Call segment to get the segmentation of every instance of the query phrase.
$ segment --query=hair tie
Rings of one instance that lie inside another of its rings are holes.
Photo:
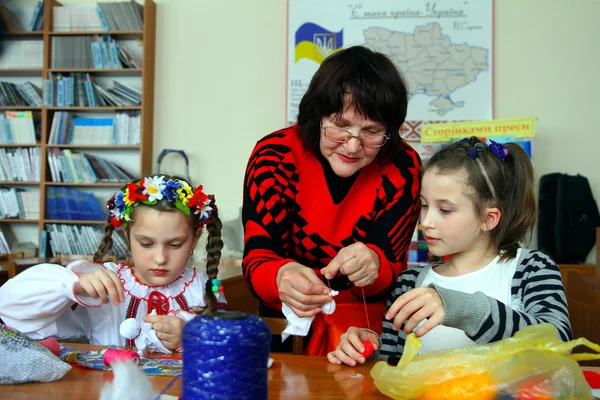
[[[502,144],[496,142],[492,140],[490,140],[491,144],[490,143],[489,148],[494,155],[498,158],[503,161],[508,155],[509,153],[507,148]]]
[[[479,154],[479,153],[476,148],[472,147],[467,149],[467,155],[473,159],[474,160],[478,158]]]

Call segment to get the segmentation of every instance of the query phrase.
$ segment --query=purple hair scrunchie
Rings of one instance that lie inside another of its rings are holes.
[[[492,152],[498,159],[503,160],[507,157],[508,153],[508,149],[502,144],[496,142],[492,140],[490,140],[491,144],[490,143],[489,147]]]

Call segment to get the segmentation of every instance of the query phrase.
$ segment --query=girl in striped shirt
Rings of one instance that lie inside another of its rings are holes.
[[[422,181],[420,221],[429,250],[434,256],[446,256],[444,262],[410,269],[400,274],[397,283],[388,300],[388,308],[384,317],[382,338],[377,337],[363,329],[351,327],[342,336],[339,346],[327,355],[330,363],[354,365],[365,362],[363,341],[371,340],[380,357],[395,365],[402,355],[406,336],[413,331],[422,342],[420,353],[493,342],[510,337],[524,326],[541,323],[551,323],[556,327],[561,338],[566,341],[572,339],[566,297],[558,265],[542,251],[523,249],[521,242],[537,221],[533,167],[525,151],[516,143],[501,144],[490,141],[490,146],[473,137],[449,145],[434,155],[425,167]]]

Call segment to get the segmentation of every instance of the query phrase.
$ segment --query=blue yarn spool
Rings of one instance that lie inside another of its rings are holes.
[[[198,316],[185,325],[182,340],[183,344],[182,399],[186,400],[199,399],[267,399],[267,365],[270,349],[271,331],[264,321],[253,315],[236,312],[217,312]]]

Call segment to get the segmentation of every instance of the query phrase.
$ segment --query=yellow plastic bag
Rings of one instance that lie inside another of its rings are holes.
[[[600,359],[600,354],[584,353],[570,354],[571,349],[581,345],[587,346],[595,352],[600,353],[600,346],[582,338],[566,342],[561,341],[555,327],[550,324],[539,324],[526,327],[516,333],[513,337],[491,344],[445,350],[419,355],[420,341],[411,333],[407,338],[403,355],[397,366],[390,366],[384,361],[377,362],[371,371],[376,387],[384,394],[398,400],[418,399],[423,400],[491,400],[504,395],[524,399],[583,400],[592,399],[591,391],[576,361]]]

